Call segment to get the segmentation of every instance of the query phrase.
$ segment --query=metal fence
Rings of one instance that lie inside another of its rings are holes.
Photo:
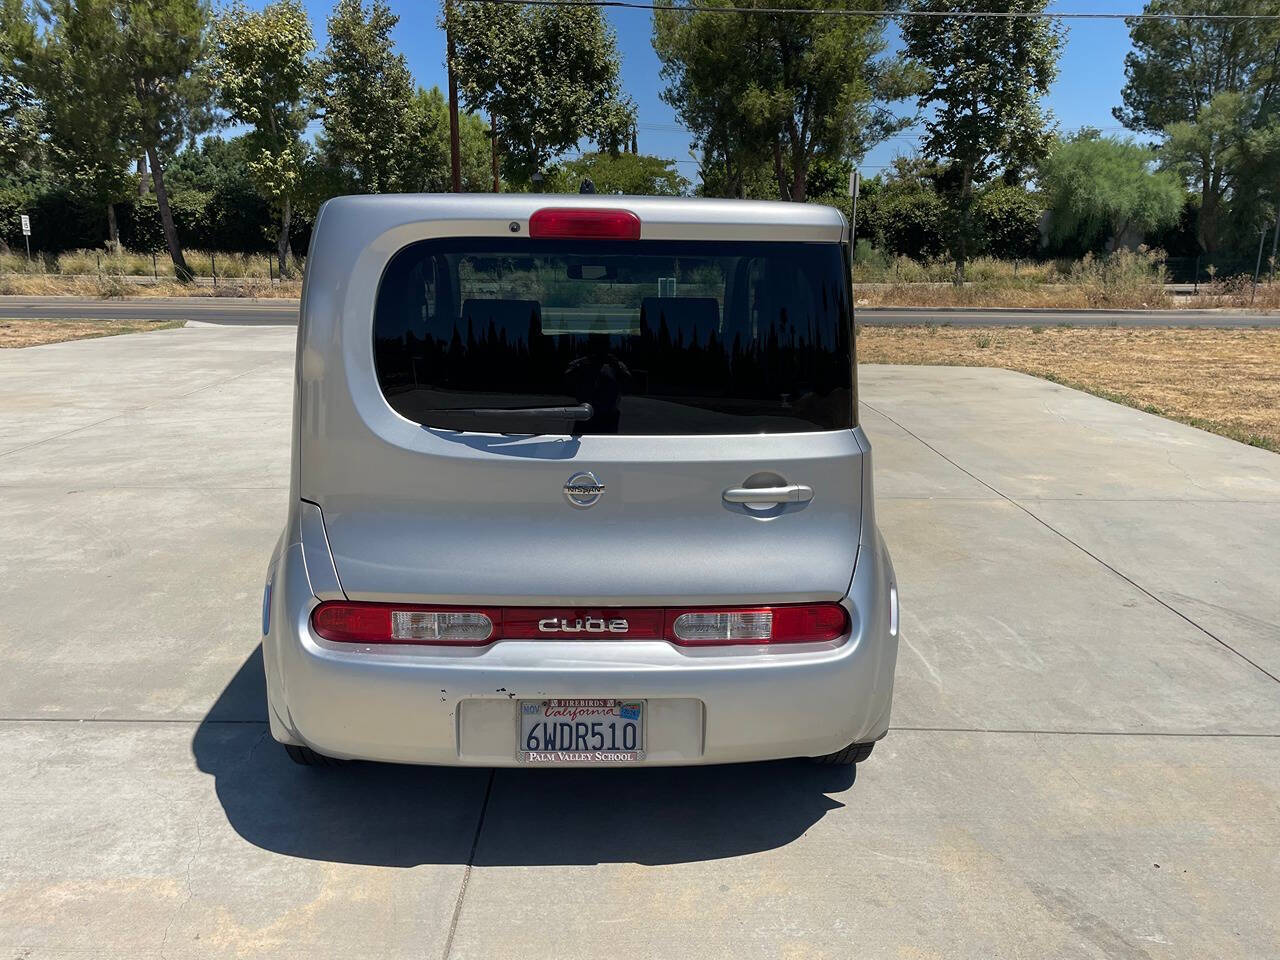
[[[1166,267],[1170,282],[1196,285],[1218,281],[1228,281],[1242,277],[1252,281],[1256,272],[1259,282],[1275,282],[1280,266],[1274,255],[1276,239],[1271,230],[1266,230],[1259,237],[1259,243],[1248,250],[1227,253],[1167,258]]]

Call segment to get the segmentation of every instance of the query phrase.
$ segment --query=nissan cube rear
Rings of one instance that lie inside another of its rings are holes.
[[[843,765],[864,759],[888,728],[897,648],[897,594],[892,567],[874,520],[870,447],[858,421],[846,225],[834,208],[803,204],[591,196],[346,196],[321,210],[309,254],[298,333],[289,514],[268,572],[263,611],[264,653],[271,733],[299,763],[354,759],[449,765],[675,765],[808,757]]]

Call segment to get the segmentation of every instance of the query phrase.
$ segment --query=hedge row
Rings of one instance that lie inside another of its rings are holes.
[[[182,246],[246,253],[265,252],[272,248],[275,237],[269,205],[247,185],[230,184],[209,192],[178,188],[168,197]],[[39,188],[0,187],[0,240],[16,251],[24,249],[19,216],[25,212],[32,219],[31,252],[56,254],[73,249],[102,247],[108,237],[106,209],[57,187]],[[164,250],[165,246],[156,199],[150,194],[115,204],[120,242],[128,249],[141,251]],[[303,250],[309,239],[309,223],[299,222],[291,238],[295,250]]]

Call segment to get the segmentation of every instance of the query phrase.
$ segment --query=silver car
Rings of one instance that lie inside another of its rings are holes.
[[[297,348],[289,515],[268,571],[263,610],[264,656],[271,733],[298,763],[327,764],[346,759],[457,765],[703,764],[809,756],[831,764],[858,763],[888,730],[897,647],[898,605],[893,567],[874,520],[870,444],[858,424],[847,225],[835,208],[804,204],[599,196],[403,196],[334,198],[320,212],[307,263]]]

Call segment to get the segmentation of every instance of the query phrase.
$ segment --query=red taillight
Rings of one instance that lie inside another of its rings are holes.
[[[678,645],[691,646],[782,644],[835,641],[845,635],[849,628],[848,614],[841,605],[833,603],[740,608],[709,608],[667,609],[666,614],[666,639]]]
[[[843,607],[834,603],[748,607],[642,608],[481,608],[329,601],[316,606],[311,619],[316,635],[337,643],[481,646],[500,640],[666,640],[681,647],[784,644],[835,641],[849,631],[849,616]]]
[[[534,212],[529,219],[529,236],[533,238],[563,238],[639,240],[641,233],[641,221],[635,213],[622,209],[544,208]]]
[[[487,644],[496,638],[496,627],[501,621],[501,611],[489,608],[481,609],[397,604],[393,605],[369,603],[326,602],[319,605],[312,613],[312,625],[318,635],[333,642],[368,644],[417,644],[459,646],[475,646]]]

